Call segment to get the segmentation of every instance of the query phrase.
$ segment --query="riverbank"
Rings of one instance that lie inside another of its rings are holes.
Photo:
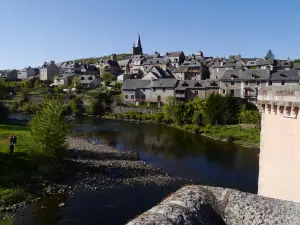
[[[157,123],[161,124],[192,133],[216,140],[237,144],[244,147],[249,148],[259,149],[260,141],[260,129],[254,126],[245,124],[237,125],[218,125],[210,126],[212,125],[201,126],[190,124],[181,125],[171,124],[160,122],[150,119],[151,115],[150,115],[144,119],[136,119],[132,118],[128,119],[117,116],[110,114],[112,115],[106,115],[101,118],[105,119],[127,121],[131,122],[146,123]]]
[[[30,203],[38,201],[41,197],[46,195],[67,194],[71,196],[76,193],[81,191],[96,192],[101,189],[112,189],[122,187],[133,187],[139,185],[146,185],[153,184],[159,186],[169,185],[182,179],[172,177],[149,164],[144,162],[139,159],[139,155],[133,152],[121,152],[105,144],[101,143],[96,139],[85,139],[81,137],[69,136],[68,141],[69,146],[68,151],[68,155],[64,160],[63,165],[59,170],[59,180],[44,180],[39,182],[41,185],[35,189],[35,193],[30,193],[30,197],[26,196],[18,201],[12,202],[7,200],[2,202],[0,209],[1,213],[16,212],[18,208],[22,207]],[[5,192],[0,192],[1,198]],[[30,184],[30,178],[27,184]],[[24,187],[19,188],[23,190]]]

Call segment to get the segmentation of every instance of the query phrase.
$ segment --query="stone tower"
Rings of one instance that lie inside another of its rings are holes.
[[[133,48],[132,55],[142,55],[143,53],[141,42],[139,33],[138,35],[138,39],[135,45],[133,45]]]

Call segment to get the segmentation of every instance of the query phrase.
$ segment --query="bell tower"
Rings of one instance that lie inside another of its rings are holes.
[[[140,34],[138,34],[138,38],[136,44],[133,44],[133,49],[132,54],[135,55],[142,55],[143,53],[142,47],[141,43]]]

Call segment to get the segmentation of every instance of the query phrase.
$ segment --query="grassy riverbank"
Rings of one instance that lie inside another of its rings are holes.
[[[201,126],[190,124],[178,125],[169,123],[156,115],[152,115],[154,116],[144,114],[139,117],[133,116],[135,117],[129,117],[128,113],[123,115],[121,114],[116,115],[112,114],[108,114],[102,117],[106,119],[111,119],[132,121],[136,121],[148,123],[160,123],[179,129],[189,132],[199,134],[211,138],[218,140],[230,142],[246,147],[253,147],[258,148],[260,141],[260,129],[256,127],[249,125],[216,125],[212,126],[212,125]]]
[[[27,127],[23,126],[1,125],[0,123],[0,203],[4,203],[3,202],[12,204],[26,199],[30,195],[28,191],[29,185],[29,178],[33,168],[30,162],[29,154],[31,146],[31,137]],[[12,134],[17,136],[17,144],[14,155],[9,154],[9,141],[8,137]]]

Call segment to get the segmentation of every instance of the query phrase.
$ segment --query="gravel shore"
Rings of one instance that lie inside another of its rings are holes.
[[[168,185],[181,179],[172,177],[149,164],[146,163],[140,160],[138,154],[133,152],[121,152],[110,146],[100,143],[95,139],[86,139],[79,137],[68,137],[69,149],[73,156],[70,160],[71,164],[74,167],[72,169],[75,173],[75,181],[72,187],[73,190],[82,190],[95,191],[99,188],[111,188],[123,186],[129,186],[153,184],[160,185],[158,186]]]

